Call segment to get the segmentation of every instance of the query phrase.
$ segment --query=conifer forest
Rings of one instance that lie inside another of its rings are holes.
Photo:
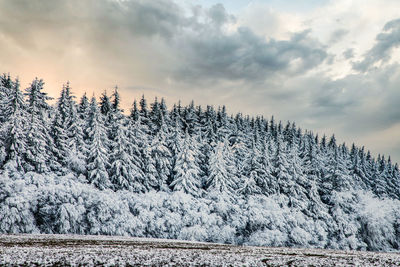
[[[115,235],[190,240],[245,245],[301,247],[356,250],[391,251],[400,249],[400,169],[388,156],[370,154],[367,148],[337,143],[335,136],[319,136],[291,122],[282,122],[273,117],[249,116],[240,113],[231,115],[224,106],[198,106],[192,102],[187,107],[178,102],[168,109],[164,99],[134,99],[131,110],[121,110],[118,88],[103,93],[98,99],[87,95],[75,96],[68,82],[54,101],[46,94],[43,80],[35,78],[26,89],[21,87],[19,80],[3,74],[0,79],[0,233],[47,233],[93,235]]]

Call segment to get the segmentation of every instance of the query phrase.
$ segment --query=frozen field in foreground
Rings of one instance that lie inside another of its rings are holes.
[[[148,239],[120,237],[98,236],[50,235],[0,235],[0,266],[7,266],[82,266],[200,266],[330,266],[400,266],[400,253],[384,253],[306,249],[248,247],[170,240]]]

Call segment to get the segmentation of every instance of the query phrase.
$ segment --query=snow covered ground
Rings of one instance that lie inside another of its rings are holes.
[[[52,235],[0,235],[0,266],[7,266],[78,266],[82,265],[89,266],[229,266],[400,266],[400,253],[387,253],[343,251],[312,249],[250,247],[173,240],[102,236]]]

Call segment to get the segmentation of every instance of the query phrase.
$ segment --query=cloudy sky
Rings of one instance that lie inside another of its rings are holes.
[[[193,98],[197,104],[226,105],[230,112],[240,111],[246,114],[270,116],[274,114],[277,119],[294,121],[300,126],[322,134],[336,134],[338,140],[365,146],[374,153],[391,154],[395,162],[400,162],[400,4],[397,0],[261,0],[257,1],[243,0],[175,0],[119,0],[0,0],[0,70],[20,77],[23,87],[27,87],[35,76],[45,79],[47,91],[56,98],[63,83],[69,80],[75,94],[79,96],[84,92],[97,94],[118,84],[126,108],[143,93],[149,98],[156,96],[165,97],[169,105],[180,99],[186,104]]]

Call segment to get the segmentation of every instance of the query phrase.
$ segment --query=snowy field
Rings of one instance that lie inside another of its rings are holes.
[[[208,243],[155,239],[130,238],[126,237],[92,236],[57,235],[0,235],[0,266],[7,266],[131,266],[400,266],[400,253],[383,253],[310,249],[278,248],[245,247]]]

